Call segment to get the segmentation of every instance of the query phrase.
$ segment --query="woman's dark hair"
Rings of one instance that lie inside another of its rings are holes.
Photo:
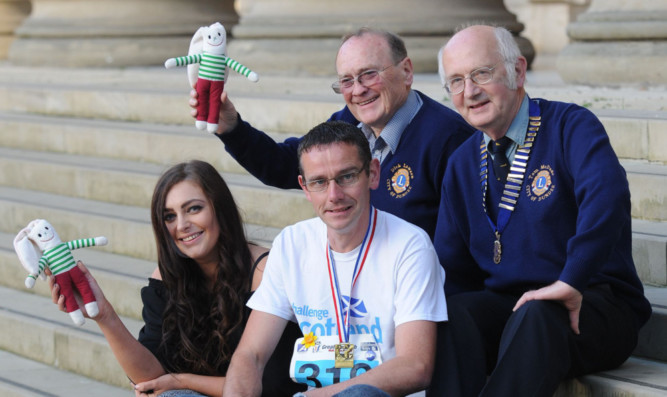
[[[158,265],[167,293],[167,302],[163,317],[162,331],[163,335],[157,355],[168,372],[185,372],[206,375],[220,375],[225,373],[234,350],[241,335],[245,312],[245,300],[250,287],[251,256],[245,236],[242,220],[229,188],[215,168],[203,161],[195,160],[173,166],[162,175],[156,185],[151,204],[151,219],[158,251]],[[196,262],[180,252],[168,231],[164,218],[166,198],[173,186],[185,180],[191,181],[200,186],[213,208],[220,230],[217,244],[219,263],[212,286]]]

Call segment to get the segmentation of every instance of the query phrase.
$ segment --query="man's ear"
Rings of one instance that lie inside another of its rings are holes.
[[[306,188],[305,184],[305,180],[303,176],[301,175],[298,176],[298,181],[301,188],[304,192],[308,200],[311,201],[311,198],[310,193]]]
[[[516,63],[515,64],[515,68],[517,79],[517,87],[523,87],[525,83],[527,68],[527,61],[525,57],[521,56],[519,56]]]
[[[404,74],[405,78],[405,82],[408,87],[412,86],[414,77],[414,70],[413,65],[410,58],[406,57],[399,66],[400,65]]]
[[[378,159],[374,158],[371,162],[369,166],[369,186],[371,190],[377,189],[379,185],[380,175],[380,164]]]

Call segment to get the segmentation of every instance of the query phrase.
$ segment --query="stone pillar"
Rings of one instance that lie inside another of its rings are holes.
[[[524,36],[531,41],[535,49],[536,57],[532,66],[533,70],[542,69],[555,70],[557,56],[570,42],[567,32],[567,25],[576,20],[577,16],[588,8],[591,0],[505,0],[506,7],[513,13],[517,15],[518,20],[525,25]]]
[[[161,65],[169,57],[187,55],[190,39],[199,27],[220,21],[228,30],[239,20],[231,0],[32,0],[33,12],[16,31],[17,38],[10,48],[9,59],[13,64],[36,66],[88,67],[101,66],[120,67],[127,66]]]
[[[30,13],[31,7],[29,0],[0,0],[0,59],[6,59],[7,57],[10,45],[14,39],[14,31]]]
[[[592,0],[590,8],[573,23],[568,26],[568,33],[572,41],[558,56],[558,72],[567,83],[597,85],[650,85],[667,83],[667,0]]]
[[[523,29],[523,25],[506,9],[502,0],[362,0],[238,0],[238,10],[241,17],[239,24],[233,29],[234,40],[230,41],[229,54],[255,70],[264,71],[326,75],[335,74],[335,58],[342,36],[363,26],[368,26],[385,29],[396,33],[405,39],[409,54],[417,72],[437,72],[437,51],[458,26],[467,22],[481,21],[505,26],[518,35]],[[534,53],[529,40],[518,37],[518,41],[527,57],[532,60]]]

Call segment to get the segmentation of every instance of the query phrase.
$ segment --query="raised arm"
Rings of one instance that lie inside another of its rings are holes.
[[[151,352],[138,342],[125,326],[110,303],[106,299],[100,287],[83,263],[80,260],[77,264],[87,279],[95,296],[100,313],[92,319],[97,323],[104,335],[115,357],[132,382],[137,383],[142,381],[154,379],[166,373],[158,360]],[[61,311],[65,311],[64,302],[64,297],[60,294],[60,290],[53,277],[49,278],[53,302],[59,305]],[[80,301],[80,305],[83,310],[84,306]]]
[[[285,189],[300,189],[298,182],[298,166],[297,149],[301,138],[289,138],[283,142],[277,142],[267,134],[255,128],[247,122],[243,121],[224,90],[221,96],[221,108],[219,118],[219,125],[216,134],[225,146],[225,150],[242,166],[250,173],[263,183],[267,185]],[[356,125],[358,123],[347,108],[333,114],[330,119],[345,121]],[[197,94],[193,90],[190,95],[189,105],[193,108],[191,115],[196,118]]]

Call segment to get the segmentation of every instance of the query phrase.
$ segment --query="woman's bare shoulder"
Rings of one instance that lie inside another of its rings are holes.
[[[152,273],[150,277],[157,280],[162,280],[161,274],[158,267],[156,267]]]
[[[249,244],[250,251],[253,265],[261,258],[257,264],[252,275],[252,284],[251,289],[252,291],[256,290],[261,282],[268,255],[264,255],[270,250],[268,248],[253,244]]]

